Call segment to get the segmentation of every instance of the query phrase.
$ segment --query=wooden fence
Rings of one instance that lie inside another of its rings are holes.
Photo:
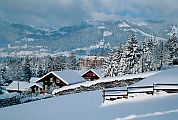
[[[153,83],[153,85],[149,86],[140,86],[128,87],[125,89],[119,90],[115,89],[111,90],[105,90],[101,91],[103,92],[103,104],[105,100],[110,100],[112,101],[118,99],[124,98],[128,99],[128,98],[130,94],[139,93],[153,94],[161,91],[166,91],[168,93],[178,93],[178,84],[159,84]]]

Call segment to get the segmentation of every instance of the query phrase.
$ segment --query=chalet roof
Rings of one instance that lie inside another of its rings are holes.
[[[28,82],[23,81],[19,81],[19,91],[26,91],[27,90],[27,86]],[[18,81],[14,81],[5,89],[10,90],[18,90]]]
[[[40,80],[49,75],[49,74],[53,74],[54,75],[58,78],[64,82],[68,85],[78,83],[83,82],[86,80],[83,78],[77,73],[73,70],[65,70],[63,71],[53,71],[48,73],[41,78],[38,80]]]
[[[82,73],[81,76],[82,76],[88,72],[91,71],[96,74],[99,78],[103,78],[104,77],[104,73],[103,73],[101,68],[97,68],[99,69],[90,69]]]
[[[31,77],[30,82],[31,83],[35,83],[40,79],[36,77],[35,77]]]
[[[42,88],[42,85],[38,83],[31,83],[24,81],[19,81],[19,91],[28,91],[29,88],[35,85],[41,88]],[[9,90],[13,90],[17,91],[18,89],[18,81],[14,81],[5,89]]]
[[[33,86],[38,86],[39,88],[43,88],[43,85],[40,83],[28,83],[27,86],[27,88],[29,88]]]

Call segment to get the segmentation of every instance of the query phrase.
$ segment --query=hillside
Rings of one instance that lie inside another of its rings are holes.
[[[1,56],[7,56],[5,55],[13,56],[18,55],[16,56],[25,55],[35,55],[39,54],[39,53],[43,55],[59,53],[59,51],[69,51],[84,48],[98,44],[103,39],[105,39],[105,43],[109,43],[111,46],[115,46],[121,43],[125,43],[131,31],[137,32],[136,33],[139,41],[143,40],[145,37],[156,36],[156,39],[160,39],[164,40],[169,38],[169,32],[170,34],[172,24],[170,24],[164,21],[157,21],[159,22],[152,21],[136,22],[125,20],[121,20],[117,21],[92,21],[82,22],[81,24],[63,27],[52,28],[46,27],[39,27],[21,24],[15,23],[11,23],[0,21],[0,46]]]

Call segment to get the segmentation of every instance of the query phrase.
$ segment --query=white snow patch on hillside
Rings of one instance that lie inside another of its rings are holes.
[[[107,27],[103,26],[99,26],[96,28],[101,29],[105,29]]]
[[[139,22],[132,22],[134,21],[130,22],[131,23],[134,25],[141,26],[147,26],[147,23],[140,21],[141,22],[137,21]]]
[[[104,37],[109,36],[111,36],[113,33],[109,31],[104,31],[103,35]]]
[[[163,70],[156,74],[152,76],[146,78],[139,82],[134,84],[133,86],[138,86],[149,85],[153,85],[153,83],[164,84],[178,84],[178,67],[176,67],[171,69],[165,70]]]
[[[177,36],[178,30],[178,29],[176,25],[174,25],[173,27],[172,25],[171,32],[170,33],[166,33],[168,34],[166,35],[173,36],[173,34],[174,32]]]
[[[144,31],[137,29],[131,28],[133,29],[128,29],[127,31],[139,32],[140,33],[145,36],[149,37],[153,37],[154,38],[155,37],[156,40],[167,40],[165,38],[157,37],[156,37],[150,34],[144,32]]]
[[[122,28],[123,27],[130,27],[130,25],[129,25],[125,22],[124,21],[120,24],[118,24],[118,27]]]

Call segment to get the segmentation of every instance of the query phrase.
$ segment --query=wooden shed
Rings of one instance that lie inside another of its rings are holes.
[[[90,69],[88,70],[81,75],[83,78],[89,81],[97,80],[103,77],[103,74],[101,69]]]

